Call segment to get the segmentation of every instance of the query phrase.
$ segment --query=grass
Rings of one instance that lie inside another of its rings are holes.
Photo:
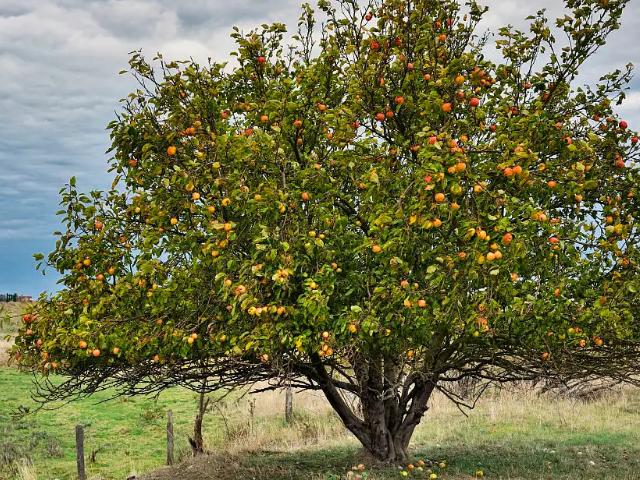
[[[263,394],[255,398],[236,397],[216,406],[206,417],[205,438],[213,454],[191,461],[187,439],[195,413],[196,395],[179,389],[167,392],[156,401],[146,398],[120,399],[97,405],[108,397],[104,394],[71,404],[54,411],[42,411],[17,420],[11,414],[21,408],[34,408],[29,401],[30,377],[10,369],[0,369],[0,478],[39,479],[75,479],[74,425],[85,424],[87,457],[97,448],[96,463],[86,460],[90,479],[123,479],[130,475],[157,469],[164,464],[166,409],[174,411],[177,455],[188,462],[177,468],[159,470],[143,478],[156,480],[173,479],[205,480],[218,478],[321,479],[342,479],[353,465],[361,462],[370,466],[364,477],[370,480],[401,478],[397,467],[374,467],[317,394],[295,395],[296,421],[291,428],[282,421],[283,397],[278,393]],[[566,399],[555,399],[520,390],[496,392],[485,397],[467,419],[442,397],[434,398],[430,410],[416,433],[412,450],[416,457],[447,461],[446,469],[437,469],[440,479],[470,479],[479,468],[490,478],[515,479],[640,479],[640,393],[636,391],[617,392],[604,399],[589,403]],[[427,471],[415,472],[408,478],[427,478]]]
[[[30,401],[31,377],[8,368],[1,368],[0,376],[0,478],[6,478],[16,474],[16,463],[26,456],[33,464],[33,468],[40,479],[74,479],[75,463],[75,444],[74,429],[77,424],[85,425],[85,448],[88,458],[94,450],[98,450],[95,464],[87,460],[89,477],[99,475],[104,478],[122,479],[133,473],[150,470],[161,465],[164,454],[164,435],[166,419],[166,409],[171,408],[174,412],[178,451],[187,450],[186,435],[194,413],[195,395],[185,391],[173,391],[156,401],[144,398],[120,399],[101,405],[96,403],[108,398],[107,394],[99,394],[90,399],[82,400],[53,411],[43,411],[17,419],[14,415],[16,411],[34,408],[34,403]]]
[[[20,319],[22,313],[27,304],[19,302],[0,302],[0,337],[4,337],[6,335],[12,334]]]
[[[11,344],[11,338],[15,333],[23,311],[27,304],[16,302],[0,302],[0,367],[6,365],[8,358],[7,351]]]

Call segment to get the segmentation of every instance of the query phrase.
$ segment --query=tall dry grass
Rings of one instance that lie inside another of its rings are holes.
[[[25,459],[16,462],[15,468],[16,472],[16,480],[38,480],[35,468],[31,462]]]
[[[350,436],[321,394],[316,392],[295,392],[294,397],[294,415],[292,423],[286,423],[284,419],[285,391],[275,391],[244,396],[237,400],[224,402],[210,407],[209,420],[215,417],[215,428],[205,428],[205,443],[214,449],[223,448],[225,452],[234,453],[250,451],[292,451],[314,445],[330,446],[351,441]]]
[[[414,434],[414,443],[445,444],[458,441],[462,435],[467,438],[493,434],[498,435],[506,443],[522,434],[523,429],[542,435],[556,431],[568,436],[574,434],[595,435],[605,431],[609,434],[629,432],[629,414],[640,414],[640,398],[636,390],[623,390],[613,391],[597,400],[586,402],[582,400],[539,393],[536,389],[519,386],[506,389],[489,390],[480,400],[475,409],[462,412],[445,396],[437,393],[431,399],[428,412]],[[296,392],[294,396],[294,421],[291,425],[284,422],[284,392],[278,391],[243,397],[214,408],[209,414],[205,441],[214,451],[221,448],[232,453],[263,450],[276,451],[292,451],[316,445],[324,447],[358,445],[319,392]],[[640,427],[640,415],[634,417]],[[215,419],[215,428],[211,428],[211,419]]]

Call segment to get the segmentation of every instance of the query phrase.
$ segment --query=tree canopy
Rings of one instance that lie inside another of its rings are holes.
[[[475,30],[486,9],[472,0],[463,5],[455,0],[319,0],[319,14],[304,4],[296,35],[288,42],[283,24],[266,25],[247,33],[235,29],[235,64],[145,60],[139,52],[132,53],[129,71],[138,83],[111,124],[113,189],[82,194],[73,180],[60,191],[64,227],[45,263],[61,273],[61,290],[41,297],[25,316],[14,352],[23,368],[66,376],[62,381],[41,383],[42,401],[81,396],[114,386],[122,394],[155,393],[176,385],[209,390],[255,385],[257,390],[284,385],[321,390],[345,424],[372,454],[383,460],[404,459],[412,432],[426,411],[429,397],[436,388],[460,403],[449,384],[467,377],[496,382],[548,379],[571,385],[599,379],[636,383],[640,353],[639,200],[638,137],[615,112],[631,75],[631,67],[604,75],[595,86],[576,86],[579,70],[617,27],[627,0],[566,0],[566,15],[551,23],[543,10],[530,18],[527,32],[505,26],[492,37]],[[487,52],[494,42],[501,61],[490,61]]]

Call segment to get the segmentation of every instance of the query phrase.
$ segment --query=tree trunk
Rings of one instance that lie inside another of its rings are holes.
[[[401,369],[391,362],[378,359],[369,359],[365,367],[355,369],[361,389],[359,395],[362,418],[356,415],[345,400],[324,367],[318,362],[314,364],[320,386],[327,399],[343,422],[346,428],[353,433],[367,451],[376,459],[385,463],[405,463],[408,458],[408,447],[415,429],[428,409],[427,403],[435,388],[435,383],[418,378],[401,378]]]
[[[204,389],[200,392],[198,410],[194,423],[194,433],[192,439],[190,436],[189,441],[192,448],[193,455],[196,456],[204,453],[205,450],[202,429],[203,421],[209,401],[206,397]]]

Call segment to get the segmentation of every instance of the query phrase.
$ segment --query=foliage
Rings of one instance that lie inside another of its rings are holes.
[[[450,394],[447,383],[468,376],[494,381],[547,378],[571,384],[603,378],[635,382],[639,349],[638,138],[612,110],[622,100],[632,67],[605,75],[596,87],[573,87],[580,68],[618,25],[626,0],[566,0],[567,13],[550,26],[543,10],[531,18],[529,32],[501,28],[496,42],[502,61],[494,64],[485,57],[486,37],[473,33],[485,10],[473,0],[462,6],[456,0],[319,1],[323,27],[315,34],[316,16],[305,5],[293,47],[284,46],[284,25],[267,25],[245,34],[235,29],[237,67],[166,61],[159,55],[151,65],[138,52],[131,55],[130,68],[140,87],[126,98],[116,120],[111,123],[113,191],[80,194],[73,179],[61,192],[65,228],[46,262],[62,274],[62,291],[40,299],[26,319],[15,349],[23,368],[72,375],[63,385],[44,384],[44,399],[86,395],[116,384],[126,394],[157,392],[177,383],[194,389],[234,387],[261,381],[322,390],[347,427],[378,459],[401,459],[436,387]]]

